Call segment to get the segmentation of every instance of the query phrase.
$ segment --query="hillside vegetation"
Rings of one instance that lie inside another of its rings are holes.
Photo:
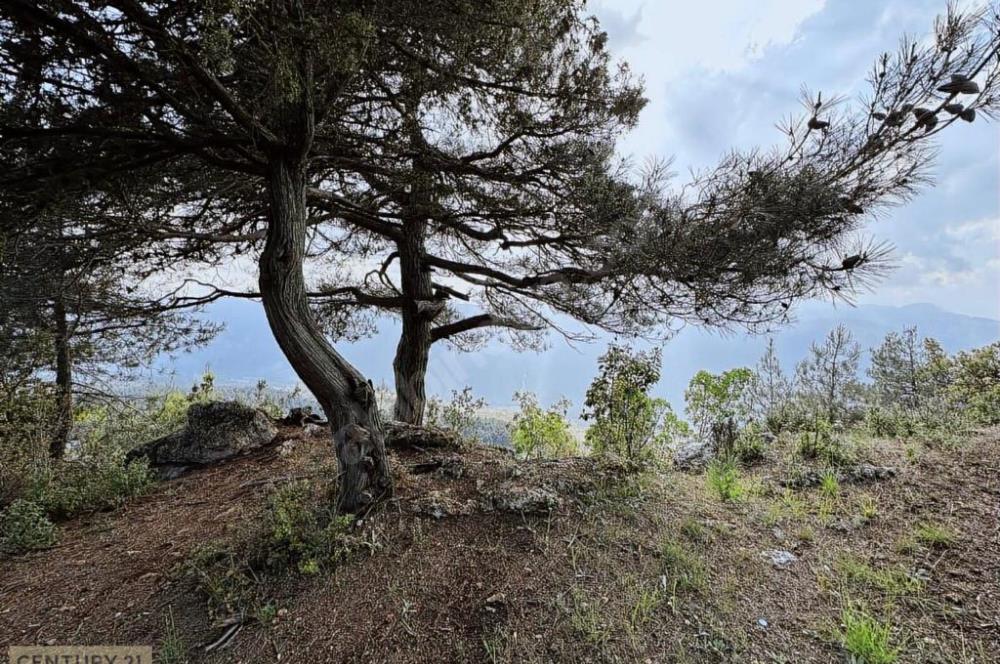
[[[999,344],[949,357],[913,330],[890,335],[873,350],[866,383],[856,374],[861,351],[845,328],[836,328],[787,376],[770,347],[756,366],[693,376],[686,394],[685,420],[649,392],[660,376],[659,355],[615,346],[602,358],[581,413],[588,425],[581,439],[567,420],[570,404],[541,405],[530,393],[518,394],[520,409],[507,424],[482,416],[484,404],[467,390],[429,404],[429,425],[463,433],[429,445],[420,441],[395,446],[389,457],[396,493],[374,509],[350,516],[336,512],[337,466],[323,428],[281,419],[274,441],[248,454],[196,468],[178,479],[158,482],[145,460],[123,463],[128,447],[179,426],[190,407],[220,398],[210,375],[187,394],[174,392],[114,408],[90,406],[76,413],[76,442],[65,461],[45,458],[44,393],[6,403],[41,417],[6,420],[24,444],[4,465],[0,542],[5,553],[0,579],[0,645],[90,642],[152,644],[164,662],[352,661],[617,662],[779,662],[852,660],[858,662],[988,662],[1000,644],[1000,537],[996,509],[1000,497]],[[289,404],[269,402],[264,386],[242,398],[277,418]],[[501,428],[510,447],[495,447],[475,439],[485,432],[493,440]]]
[[[398,497],[354,525],[331,523],[317,536],[314,517],[326,505],[332,459],[322,438],[294,437],[279,447],[165,483],[118,511],[92,513],[60,524],[57,547],[4,561],[0,573],[0,644],[90,642],[153,643],[165,662],[355,661],[372,662],[480,661],[485,662],[607,661],[700,662],[840,661],[851,650],[871,662],[989,662],[1000,646],[998,577],[1000,569],[996,507],[1000,498],[1000,435],[995,428],[947,447],[890,439],[858,440],[850,446],[858,461],[894,468],[894,475],[880,479],[823,472],[824,464],[803,461],[791,441],[782,436],[760,461],[723,479],[715,466],[706,473],[650,470],[634,476],[591,459],[517,461],[504,452],[482,447],[438,454],[402,453],[392,459]],[[204,651],[235,624],[243,625],[220,650]],[[794,555],[785,568],[771,562],[778,551]],[[519,496],[524,512],[496,498],[501,495]],[[822,476],[817,486],[798,486],[813,470]]]

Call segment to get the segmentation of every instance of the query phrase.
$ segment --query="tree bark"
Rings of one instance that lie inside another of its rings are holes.
[[[55,327],[54,344],[56,372],[55,381],[57,393],[57,417],[49,448],[50,458],[61,459],[65,454],[71,432],[73,415],[72,374],[72,362],[70,346],[70,337],[67,312],[61,294],[55,300],[54,309]]]
[[[332,429],[340,469],[338,507],[342,512],[356,512],[372,502],[391,494],[392,484],[384,444],[385,435],[376,404],[375,392],[370,382],[329,344],[315,320],[308,305],[303,270],[307,221],[306,194],[306,166],[305,157],[278,155],[270,158],[268,168],[269,217],[265,246],[260,258],[260,292],[269,324],[277,342],[291,365],[322,407]]]
[[[412,217],[405,220],[402,240],[398,243],[401,285],[406,302],[401,312],[402,330],[393,363],[396,395],[394,418],[399,421],[414,425],[422,425],[426,401],[425,384],[429,354],[432,343],[432,321],[441,308],[419,306],[433,300],[434,296],[430,270],[421,261],[424,251],[424,235],[426,231],[426,221]]]

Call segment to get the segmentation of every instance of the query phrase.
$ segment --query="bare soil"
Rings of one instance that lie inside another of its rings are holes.
[[[232,540],[257,516],[273,487],[298,478],[333,477],[334,467],[327,441],[283,430],[284,444],[164,483],[119,511],[92,514],[60,524],[60,544],[50,550],[0,560],[0,659],[10,644],[162,644],[172,621],[193,662],[847,662],[839,635],[841,611],[850,602],[891,625],[902,662],[997,662],[1000,650],[1000,431],[994,428],[949,449],[902,441],[874,441],[860,446],[863,459],[897,469],[893,478],[827,488],[782,489],[778,481],[801,469],[789,446],[775,446],[764,460],[742,471],[744,497],[724,502],[707,483],[705,473],[664,470],[625,482],[588,460],[517,462],[501,451],[478,447],[459,454],[415,451],[393,455],[397,497],[361,522],[357,534],[371,545],[329,574],[307,575],[292,571],[266,589],[277,612],[269,621],[249,620],[223,649],[204,652],[227,628],[209,615],[206,600],[177,569],[200,543]],[[484,496],[511,484],[542,487],[561,496],[555,509],[527,514],[483,508]],[[762,554],[770,550],[791,551],[797,558],[786,569],[775,568]],[[952,535],[947,543],[921,539],[920,525],[930,524]],[[415,474],[423,462],[452,456],[440,470]]]

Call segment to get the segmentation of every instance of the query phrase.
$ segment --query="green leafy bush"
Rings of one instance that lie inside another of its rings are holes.
[[[971,351],[957,353],[953,360],[953,379],[948,391],[951,402],[962,409],[976,424],[989,425],[1000,423],[1000,341]]]
[[[55,526],[49,519],[43,506],[29,500],[19,499],[9,505],[0,516],[0,551],[7,553],[20,553],[32,550],[44,549],[54,545],[57,540]]]
[[[145,460],[134,461],[125,466],[123,453],[113,452],[105,455],[91,456],[79,461],[67,462],[54,462],[33,478],[33,483],[26,496],[44,506],[48,513],[58,518],[63,518],[84,512],[118,508],[128,500],[144,493],[151,487],[154,481]]]
[[[884,407],[876,405],[868,406],[865,417],[865,426],[870,434],[877,437],[911,437],[917,432],[917,422],[912,413],[898,407]]]
[[[557,403],[544,410],[540,406],[535,395],[529,392],[520,392],[515,394],[515,400],[520,404],[520,410],[515,416],[510,426],[510,439],[516,453],[522,458],[551,458],[571,456],[579,453],[579,445],[571,430],[566,418],[569,402],[564,400]]]
[[[288,484],[275,491],[269,498],[262,520],[266,541],[260,552],[264,556],[260,562],[269,570],[279,570],[294,566],[304,573],[310,573],[338,564],[346,555],[350,548],[345,545],[352,520],[351,515],[335,515],[332,510],[332,502],[314,500],[313,488],[309,482],[301,481]]]
[[[0,509],[22,496],[35,472],[35,466],[47,464],[49,439],[55,423],[55,400],[52,390],[46,386],[31,384],[17,388],[5,388],[0,382],[0,473]]]
[[[754,372],[748,368],[742,367],[729,370],[717,375],[704,370],[698,372],[691,380],[685,392],[686,411],[690,420],[703,437],[712,435],[718,448],[730,451],[735,441],[736,433],[749,422],[751,410],[751,390],[754,380]]]
[[[425,412],[425,420],[428,425],[453,429],[466,439],[477,440],[478,426],[480,418],[480,412],[486,405],[485,399],[475,397],[472,392],[471,387],[466,386],[460,391],[453,390],[451,400],[446,403],[437,398],[429,398]]]
[[[660,452],[687,429],[687,425],[676,417],[667,401],[649,396],[649,391],[660,379],[660,354],[658,350],[641,352],[618,346],[612,346],[599,360],[599,372],[587,390],[583,418],[592,422],[585,435],[586,442],[597,455],[616,456],[640,466],[655,460]]]

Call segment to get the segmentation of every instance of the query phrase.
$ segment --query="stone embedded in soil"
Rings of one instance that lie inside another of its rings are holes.
[[[476,511],[476,505],[471,501],[461,502],[440,491],[432,491],[425,495],[410,501],[410,510],[414,513],[439,519],[449,516],[467,515]]]
[[[484,507],[498,511],[524,512],[523,513],[550,511],[562,505],[562,499],[554,492],[546,488],[516,485],[509,483],[504,483],[487,495],[484,501]]]
[[[838,482],[862,484],[890,479],[896,476],[897,472],[895,468],[887,466],[876,466],[871,464],[863,463],[840,470],[836,474]],[[776,480],[779,485],[789,488],[808,488],[818,486],[822,483],[824,474],[817,471],[809,471]]]
[[[761,557],[770,562],[772,566],[778,569],[787,569],[790,565],[798,560],[798,557],[790,551],[777,549],[767,550],[761,552]]]

